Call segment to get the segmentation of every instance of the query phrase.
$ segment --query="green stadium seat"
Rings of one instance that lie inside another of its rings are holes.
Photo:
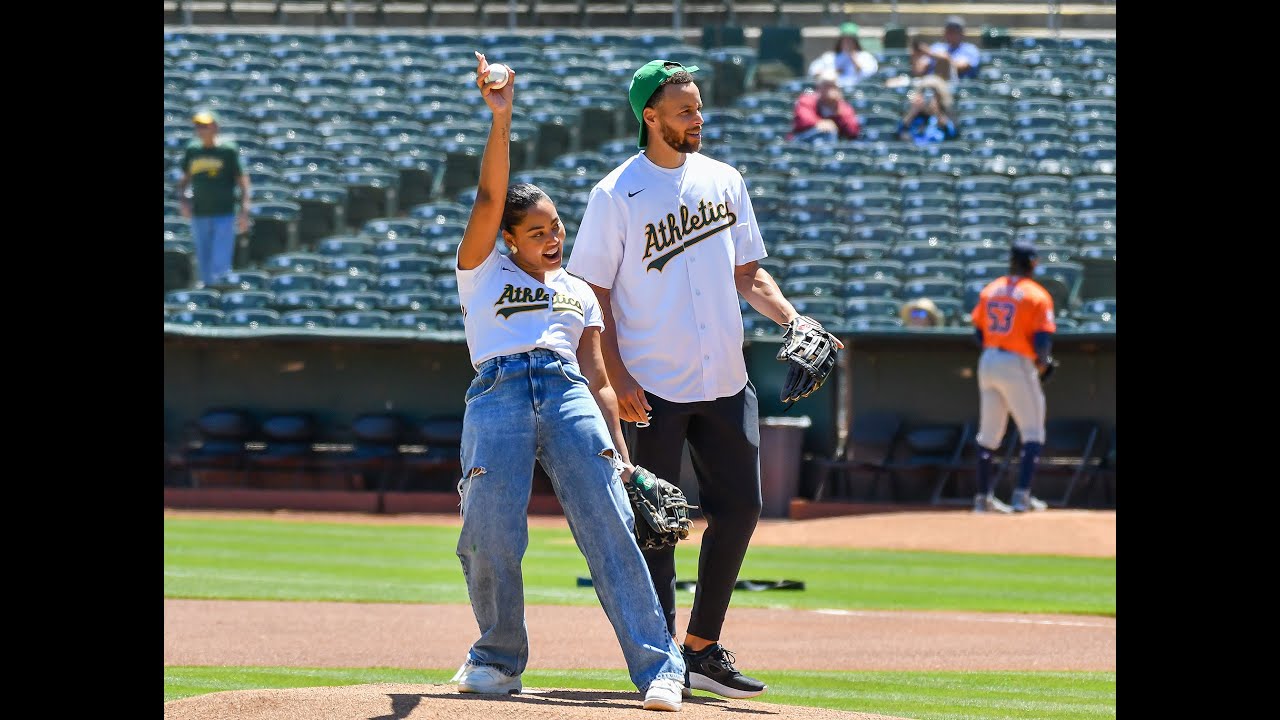
[[[321,309],[308,309],[285,312],[280,316],[279,326],[313,329],[318,328],[327,328],[332,327],[336,316],[332,311]]]

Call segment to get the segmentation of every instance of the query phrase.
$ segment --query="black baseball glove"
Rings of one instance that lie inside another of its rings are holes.
[[[1043,369],[1039,373],[1039,378],[1042,385],[1046,383],[1051,379],[1059,365],[1059,361],[1055,358],[1049,357],[1046,361]]]
[[[786,410],[799,399],[810,395],[823,385],[836,365],[838,348],[836,338],[817,321],[805,316],[798,316],[790,322],[785,332],[782,344],[776,359],[790,363],[787,377],[780,394],[781,401],[787,403]]]
[[[698,507],[689,505],[683,492],[677,487],[637,465],[629,481],[624,484],[634,513],[634,532],[640,549],[654,549],[670,546],[674,547],[679,540],[687,538],[692,527],[689,510]]]

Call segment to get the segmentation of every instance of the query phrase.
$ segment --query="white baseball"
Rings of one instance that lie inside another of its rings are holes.
[[[509,69],[504,64],[495,64],[489,66],[489,72],[486,85],[490,90],[497,90],[502,88],[507,84],[509,77]]]

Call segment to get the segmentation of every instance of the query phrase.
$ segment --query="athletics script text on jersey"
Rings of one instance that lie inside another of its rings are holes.
[[[199,156],[192,161],[189,173],[195,175],[206,174],[212,177],[217,177],[223,168],[224,164],[221,158],[214,156]]]
[[[584,314],[581,301],[571,295],[560,293],[550,294],[543,288],[517,287],[511,284],[506,284],[499,298],[494,304],[498,308],[494,314],[506,318],[519,312],[546,309],[549,301],[553,312],[569,311],[583,318]]]
[[[665,218],[656,223],[647,223],[645,227],[645,251],[642,259],[647,260],[656,253],[657,257],[648,263],[647,270],[662,270],[669,261],[697,243],[715,234],[728,229],[737,223],[737,216],[729,208],[727,202],[716,203],[703,200],[698,203],[697,214],[691,214],[688,206],[682,204],[679,210],[679,221],[674,213],[668,213]]]

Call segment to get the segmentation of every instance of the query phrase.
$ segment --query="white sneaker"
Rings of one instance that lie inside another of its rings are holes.
[[[1043,511],[1047,510],[1047,503],[1042,500],[1030,495],[1029,490],[1015,490],[1012,499],[1012,509],[1014,512]]]
[[[667,711],[681,711],[683,682],[673,679],[660,678],[653,681],[646,692],[643,706],[644,710]]]
[[[513,694],[521,692],[522,684],[520,676],[507,676],[493,666],[476,665],[468,661],[459,670],[451,680],[458,683],[458,691],[464,693],[493,694]]]
[[[979,494],[975,496],[974,512],[978,513],[993,512],[997,513],[1008,514],[1013,512],[1013,508],[997,499],[993,496]]]

